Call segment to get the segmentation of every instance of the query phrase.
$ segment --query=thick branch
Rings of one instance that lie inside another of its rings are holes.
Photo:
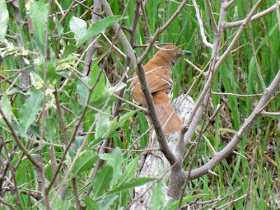
[[[115,32],[116,32],[119,39],[123,45],[125,50],[126,50],[127,54],[127,55],[131,60],[134,66],[136,65],[136,57],[133,49],[125,35],[120,26],[118,23],[116,23],[112,26]],[[100,0],[101,4],[102,4],[104,9],[107,16],[113,16],[113,13],[109,4],[106,0]]]
[[[221,42],[222,38],[225,28],[225,19],[228,8],[230,4],[225,0],[223,0],[221,5],[219,22],[218,25],[218,33],[216,33],[215,39],[213,44],[211,60],[212,59],[208,72],[209,74],[207,81],[199,98],[188,120],[185,124],[188,130],[185,134],[184,138],[180,138],[176,146],[176,155],[177,159],[181,161],[183,158],[187,144],[192,138],[194,134],[198,124],[204,112],[210,97],[210,92],[212,85],[214,76],[219,70],[219,68],[222,63],[229,54],[244,29],[246,24],[248,24],[253,14],[256,10],[262,1],[263,0],[259,0],[247,16],[241,27],[239,29],[229,46],[225,51],[223,55],[219,59],[218,56]],[[203,173],[196,173],[197,176],[193,175],[193,171],[197,171],[197,169],[191,171],[183,172],[183,170],[179,170],[179,166],[172,169],[171,178],[170,183],[174,183],[174,185],[170,185],[168,191],[168,195],[174,198],[178,198],[181,187],[180,183],[176,183],[174,178],[178,177],[182,177],[186,180],[197,178],[203,175]],[[217,165],[225,156],[220,156],[219,162],[217,159],[217,155],[212,159],[215,161],[209,161],[209,166],[207,162],[207,167],[204,167],[204,174]],[[173,170],[175,171],[173,174]]]
[[[90,39],[89,44],[92,46],[88,49],[84,62],[83,73],[84,75],[88,75],[92,61],[92,60],[94,53],[95,52],[97,47],[96,44],[92,44],[95,40],[96,37],[94,37]],[[101,12],[101,8],[100,1],[98,0],[94,0],[94,13],[92,13],[92,19],[93,23],[97,22],[100,18],[97,14],[100,14]]]
[[[164,134],[163,129],[157,116],[154,103],[153,104],[153,99],[151,93],[150,93],[143,66],[140,64],[138,64],[136,70],[138,76],[140,81],[141,87],[142,90],[145,96],[150,117],[156,133],[161,150],[171,165],[175,164],[176,163],[176,159],[174,155],[169,148],[166,138]]]
[[[205,174],[210,170],[212,169],[218,164],[225,158],[233,152],[233,151],[242,139],[243,137],[256,121],[257,118],[268,103],[271,98],[273,94],[280,85],[280,69],[274,79],[270,85],[266,90],[265,94],[262,97],[252,113],[251,114],[245,121],[244,123],[239,130],[232,139],[223,150],[219,151],[211,160],[201,167],[193,170],[190,173],[190,179],[194,179],[200,177]],[[187,178],[189,171],[185,171],[184,173],[184,177]]]

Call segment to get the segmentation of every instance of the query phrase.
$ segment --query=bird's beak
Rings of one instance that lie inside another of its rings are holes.
[[[192,52],[190,51],[184,51],[184,55],[192,55]]]

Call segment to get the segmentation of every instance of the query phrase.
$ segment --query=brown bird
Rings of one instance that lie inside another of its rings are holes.
[[[146,75],[146,79],[151,93],[153,97],[154,102],[157,114],[160,120],[161,125],[164,126],[167,121],[174,110],[170,103],[170,98],[169,94],[172,92],[172,88],[173,84],[171,71],[175,64],[180,60],[183,55],[188,55],[193,54],[189,51],[185,51],[173,45],[166,45],[163,49],[156,53],[156,54],[144,67]],[[133,76],[133,81],[131,87],[132,95],[135,101],[140,104],[146,107],[146,100],[141,88],[139,78],[135,72]],[[182,122],[175,112],[167,124],[164,130],[166,136],[171,134],[180,130]]]

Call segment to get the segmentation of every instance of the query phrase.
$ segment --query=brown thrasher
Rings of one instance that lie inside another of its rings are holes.
[[[153,97],[154,102],[157,114],[160,120],[161,125],[164,126],[172,113],[173,115],[165,127],[164,131],[166,136],[171,134],[180,130],[182,122],[176,113],[173,114],[174,110],[170,103],[170,99],[169,95],[172,91],[173,84],[171,71],[173,67],[182,56],[188,54],[188,55],[193,54],[189,51],[185,51],[173,45],[166,45],[165,47],[155,54],[155,55],[144,67],[147,82],[151,93]],[[133,76],[133,81],[131,87],[132,95],[135,101],[140,104],[146,107],[146,100],[141,88],[139,78],[135,72]]]

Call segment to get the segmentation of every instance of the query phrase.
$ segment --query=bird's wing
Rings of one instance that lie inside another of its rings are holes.
[[[149,74],[149,73],[146,74],[146,78],[150,89],[151,93],[154,93],[158,91],[162,91],[169,92],[172,88],[173,84],[171,76],[172,75],[168,73],[163,69],[158,69],[158,70]]]

